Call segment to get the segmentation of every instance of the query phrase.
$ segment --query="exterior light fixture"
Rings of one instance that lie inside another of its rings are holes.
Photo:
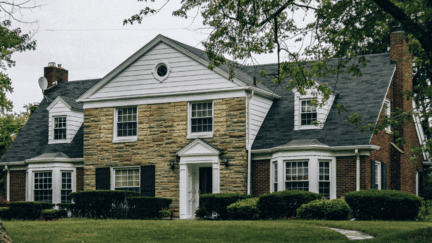
[[[171,160],[170,163],[171,169],[174,170],[174,160]]]
[[[227,165],[228,167],[228,160],[225,156],[223,160],[223,161],[226,167]]]

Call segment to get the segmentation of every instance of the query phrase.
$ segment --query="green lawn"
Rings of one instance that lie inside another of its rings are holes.
[[[15,243],[20,242],[142,242],[303,242],[351,242],[343,234],[318,226],[322,225],[343,228],[360,230],[374,235],[377,239],[367,241],[372,242],[432,242],[432,222],[363,221],[318,221],[296,220],[248,221],[177,221],[147,220],[99,220],[77,219],[65,219],[61,220],[45,222],[35,221],[3,221],[4,226]],[[414,234],[424,232],[414,240],[409,240],[416,235]]]

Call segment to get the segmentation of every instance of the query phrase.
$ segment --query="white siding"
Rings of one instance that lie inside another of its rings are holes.
[[[53,127],[54,117],[59,116],[66,116],[66,124],[67,128],[66,129],[67,137],[66,142],[69,143],[72,141],[76,133],[82,124],[83,122],[84,117],[83,112],[72,111],[61,102],[57,102],[57,103],[49,112],[49,144],[58,143],[58,142],[53,140]]]
[[[255,138],[258,133],[263,122],[271,106],[272,106],[273,100],[267,99],[257,95],[253,95],[251,99],[249,104],[250,106],[250,128],[251,144],[253,144]]]
[[[163,43],[160,43],[100,89],[90,98],[104,98],[125,97],[133,95],[144,95],[170,93],[188,91],[194,91],[237,87],[239,86],[216,73],[208,69],[203,65]],[[152,71],[154,67],[160,60],[166,60],[169,64],[171,71],[168,78],[161,83],[153,76]]]

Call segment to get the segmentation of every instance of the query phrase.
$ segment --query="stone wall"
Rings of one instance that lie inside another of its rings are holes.
[[[155,165],[156,172],[155,177],[156,186],[155,191],[155,197],[173,198],[172,206],[178,210],[179,196],[179,160],[175,153],[196,139],[186,139],[187,131],[187,122],[188,102],[178,102],[174,103],[138,105],[138,142],[112,143],[114,118],[114,107],[104,108],[85,109],[84,114],[84,190],[95,190],[95,168],[102,167],[128,166],[139,165]],[[246,102],[245,98],[214,99],[214,137],[203,139],[223,151],[220,157],[227,157],[230,164],[226,167],[222,162],[220,168],[220,193],[246,193],[247,187],[246,119]],[[169,165],[169,161],[173,159],[177,162],[173,171]]]

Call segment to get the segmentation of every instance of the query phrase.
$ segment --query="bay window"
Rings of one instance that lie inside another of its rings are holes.
[[[299,162],[286,162],[286,169],[285,186],[285,190],[302,190],[309,191],[309,185],[308,166],[308,162],[306,161],[301,161]]]
[[[53,193],[52,186],[52,172],[36,172],[38,173],[34,173],[34,201],[41,202],[47,202],[52,203],[52,197]]]
[[[330,199],[330,162],[321,162],[320,160],[319,165],[319,193],[324,197],[328,199]]]

